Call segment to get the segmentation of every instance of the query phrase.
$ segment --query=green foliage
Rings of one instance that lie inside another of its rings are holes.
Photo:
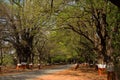
[[[86,56],[90,56],[86,58],[88,58],[92,59],[93,57],[97,57],[96,56],[93,51],[96,47],[96,43],[99,45],[100,37],[101,36],[97,36],[99,40],[95,43],[95,39],[97,31],[97,26],[95,25],[97,21],[96,19],[92,19],[97,15],[99,16],[97,18],[103,17],[95,12],[98,10],[102,11],[102,15],[103,13],[107,15],[106,20],[104,20],[108,23],[104,23],[106,24],[106,26],[103,31],[106,30],[107,30],[107,37],[111,37],[112,33],[112,29],[116,26],[116,23],[115,23],[118,17],[116,17],[117,8],[115,6],[108,2],[103,0],[98,1],[94,0],[78,0],[74,3],[74,5],[72,1],[66,1],[64,5],[64,6],[61,4],[59,4],[59,6],[63,6],[60,10],[61,11],[57,13],[56,17],[57,21],[56,23],[57,27],[56,28],[70,29],[74,31],[74,32],[78,34],[79,35],[74,34],[77,35],[73,38],[73,35],[68,37],[68,36],[62,40],[64,44],[67,48],[68,46],[72,46],[68,48],[73,49],[69,52],[75,51],[79,54],[78,55],[83,57],[84,54],[84,58]],[[70,32],[67,30],[66,29],[66,33],[60,33],[66,35]],[[105,25],[101,21],[99,25],[101,26]],[[107,40],[105,43],[107,44],[106,47],[108,46]],[[71,38],[72,38],[75,40],[68,39]],[[110,10],[115,9],[112,11]],[[61,37],[60,41],[62,39]],[[103,43],[101,42],[100,42],[101,44]],[[70,42],[68,41],[71,40]],[[103,36],[103,33],[102,34]],[[92,56],[93,55],[95,56]]]
[[[63,55],[59,55],[52,58],[52,63],[56,63],[65,62],[66,61],[66,57]]]
[[[77,59],[78,61],[95,60],[96,56],[96,54],[92,51],[94,51],[95,45],[94,41],[95,41],[96,32],[95,19],[93,19],[95,11],[97,10],[101,10],[105,13],[107,14],[106,20],[107,22],[106,30],[107,28],[108,37],[113,37],[112,46],[113,46],[115,50],[113,55],[115,56],[119,56],[120,46],[119,48],[120,42],[120,35],[119,33],[120,29],[118,29],[118,33],[112,31],[116,26],[119,27],[120,25],[118,20],[120,20],[120,14],[118,14],[118,10],[115,6],[110,3],[103,0],[75,0],[75,2],[72,0],[53,0],[52,10],[51,8],[51,4],[49,0],[24,0],[20,3],[19,0],[13,0],[16,1],[13,5],[8,4],[9,8],[13,11],[7,11],[7,13],[11,13],[8,15],[11,15],[15,17],[18,22],[14,21],[16,28],[15,32],[17,32],[20,36],[20,40],[17,40],[21,43],[20,47],[22,44],[24,48],[26,45],[30,47],[30,50],[34,52],[36,56],[37,55],[40,55],[36,57],[38,57],[41,55],[40,59],[41,58],[45,60],[51,58],[53,63],[56,62],[61,62],[69,61],[73,59]],[[9,64],[13,63],[11,55],[5,55],[4,62],[4,64]],[[28,40],[29,41],[33,40],[31,43],[26,41]],[[89,42],[90,38],[93,43]],[[13,37],[14,40],[15,33],[12,37]],[[72,29],[69,25],[73,26]],[[29,34],[30,35],[25,35],[25,34]],[[32,39],[31,39],[32,36],[34,38]],[[30,37],[30,38],[29,40],[28,37]],[[13,40],[16,42],[18,42],[17,41]],[[26,39],[24,38],[27,37]]]
[[[3,65],[8,66],[12,66],[14,62],[13,61],[13,55],[11,54],[5,54],[3,60]]]

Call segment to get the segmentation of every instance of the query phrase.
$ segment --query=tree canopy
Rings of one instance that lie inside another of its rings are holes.
[[[114,60],[114,61],[118,63],[119,61],[120,54],[119,53],[120,49],[119,45],[120,45],[119,41],[120,41],[119,37],[120,29],[120,11],[119,9],[120,5],[120,1],[118,0],[64,0],[10,0],[8,1],[0,0],[0,36],[0,44],[4,45],[6,41],[15,51],[14,56],[18,57],[17,58],[17,63],[19,63],[26,62],[27,64],[32,63],[41,63],[43,62],[53,64],[51,63],[62,62],[73,62],[77,61],[84,62],[88,62],[92,61],[94,62],[100,58],[103,60],[101,61],[109,62],[110,58]],[[3,54],[1,51],[1,58]],[[1,63],[3,61],[2,57],[1,59]],[[0,46],[0,47],[2,51],[2,46]]]

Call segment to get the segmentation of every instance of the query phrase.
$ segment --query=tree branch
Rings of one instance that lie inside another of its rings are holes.
[[[91,42],[93,44],[95,43],[92,41],[93,40],[88,37],[90,36],[85,35],[85,33],[80,30],[79,31],[75,29],[72,25],[68,24],[68,25],[70,28],[72,30],[78,34],[81,35]]]
[[[115,5],[120,8],[120,0],[108,0]]]

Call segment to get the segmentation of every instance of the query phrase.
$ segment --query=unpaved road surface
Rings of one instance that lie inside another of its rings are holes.
[[[17,74],[12,74],[0,76],[0,80],[33,80],[38,77],[45,75],[46,75],[57,72],[61,71],[66,70],[73,66],[74,65],[61,65],[54,68],[46,69],[41,70],[43,69],[39,70],[35,70],[30,72],[26,72]]]
[[[102,74],[103,75],[98,75],[98,72],[93,68],[85,67],[83,66],[81,67],[76,70],[73,68],[72,68],[65,70],[53,73],[54,74],[51,74],[40,76],[34,79],[35,80],[107,80],[107,76],[106,73]]]

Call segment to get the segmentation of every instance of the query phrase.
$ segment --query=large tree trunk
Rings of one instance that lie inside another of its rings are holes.
[[[108,59],[107,50],[107,46],[108,46],[107,42],[109,35],[108,37],[107,28],[106,16],[106,12],[105,14],[104,10],[98,9],[94,9],[94,13],[92,14],[94,17],[95,24],[96,28],[95,43],[96,52],[97,52],[100,57],[102,54],[103,58],[100,58],[104,60],[101,62],[105,61],[106,63]]]
[[[15,47],[17,54],[17,58],[18,62],[17,60],[18,63],[25,62],[29,64],[29,63],[33,62],[33,58],[34,56],[30,48],[31,47],[27,47],[23,45],[19,46],[17,46]]]

